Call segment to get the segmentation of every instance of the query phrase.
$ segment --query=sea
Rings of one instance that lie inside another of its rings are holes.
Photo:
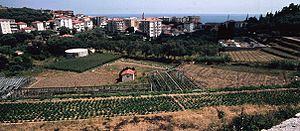
[[[255,17],[259,18],[260,14],[145,14],[145,17],[160,17],[164,16],[171,17],[175,16],[179,17],[188,16],[200,16],[201,20],[201,23],[218,22],[216,23],[224,22],[228,20],[242,21],[246,19],[248,15],[248,17]],[[141,18],[142,16],[142,14],[89,14],[89,16],[106,16],[110,18],[118,17],[121,18],[137,17]]]

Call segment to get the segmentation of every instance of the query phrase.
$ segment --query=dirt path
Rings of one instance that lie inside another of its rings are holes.
[[[186,110],[184,106],[173,96],[170,97],[176,102],[179,107],[181,107],[181,108],[184,112]]]

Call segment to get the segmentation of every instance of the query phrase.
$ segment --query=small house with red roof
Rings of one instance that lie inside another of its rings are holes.
[[[135,68],[127,68],[129,67],[125,68],[120,72],[119,76],[120,78],[118,79],[122,81],[120,82],[124,82],[131,81],[135,80],[136,75],[136,71]]]

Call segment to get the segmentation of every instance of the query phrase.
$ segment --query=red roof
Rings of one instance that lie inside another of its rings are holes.
[[[142,21],[162,21],[160,19],[152,17],[147,18],[140,20]]]
[[[22,22],[18,22],[15,24],[22,25],[28,25],[26,23]]]
[[[128,70],[124,70],[121,74],[122,76],[125,75],[133,75],[137,72],[136,71],[131,69],[126,69]]]

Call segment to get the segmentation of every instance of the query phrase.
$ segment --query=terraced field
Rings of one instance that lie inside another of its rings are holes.
[[[34,121],[53,121],[62,120],[79,119],[83,119],[92,118],[98,116],[111,116],[126,115],[145,114],[163,112],[173,112],[181,109],[171,97],[161,97],[134,98],[127,98],[96,100],[82,100],[70,101],[50,102],[22,103],[0,104],[0,122],[11,122]]]
[[[300,42],[299,38],[287,37],[283,37],[279,39],[275,39],[274,41],[269,43],[270,46],[271,44],[271,48],[267,48],[261,49],[265,52],[267,52],[271,54],[279,56],[284,58],[293,59],[299,60],[300,58]]]
[[[218,88],[232,87],[251,86],[272,85],[282,85],[287,83],[283,76],[275,76],[260,74],[241,72],[226,70],[213,68],[209,67],[204,67],[199,65],[187,64],[186,64],[180,67],[181,72],[182,71],[189,77],[196,82],[199,86],[204,87],[211,89]]]
[[[299,97],[300,89],[276,89],[274,90],[241,91],[208,93],[172,94],[168,94],[154,96],[124,97],[101,98],[85,99],[77,99],[73,100],[69,99],[52,101],[32,101],[6,102],[0,103],[0,123],[11,123],[30,122],[47,121],[70,120],[93,118],[100,116],[118,116],[139,115],[163,112],[172,112],[189,109],[197,109],[205,107],[223,105],[227,106],[248,104],[269,105],[299,104],[300,95]]]
[[[278,56],[273,55],[259,50],[254,50],[256,51],[236,51],[224,52],[224,54],[229,55],[235,63],[236,62],[268,62],[274,60],[280,60],[284,59]]]

